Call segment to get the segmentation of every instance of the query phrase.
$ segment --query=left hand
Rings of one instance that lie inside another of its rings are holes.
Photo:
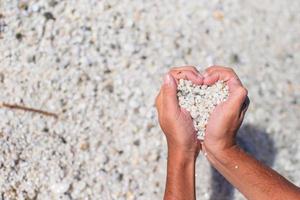
[[[177,153],[191,154],[197,156],[201,148],[200,142],[197,138],[196,130],[194,128],[192,119],[189,112],[179,106],[177,96],[177,84],[179,79],[187,79],[191,81],[196,84],[202,84],[203,78],[199,73],[194,67],[182,67],[178,68],[173,68],[166,74],[164,78],[164,82],[158,95],[156,99],[156,105],[158,113],[160,125],[167,139],[168,146],[168,150]]]

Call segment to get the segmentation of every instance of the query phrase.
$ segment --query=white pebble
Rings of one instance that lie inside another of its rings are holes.
[[[204,139],[206,127],[210,114],[217,105],[222,102],[226,100],[228,96],[228,87],[223,81],[219,81],[214,84],[210,86],[204,85],[196,85],[192,83],[192,82],[188,80],[180,79],[177,89],[177,94],[179,102],[179,105],[189,111],[194,121],[194,126],[197,131],[197,135],[199,139]]]
[[[55,193],[58,194],[62,194],[66,192],[69,188],[70,187],[70,183],[68,182],[63,182],[59,183],[56,183],[51,186],[51,190]]]

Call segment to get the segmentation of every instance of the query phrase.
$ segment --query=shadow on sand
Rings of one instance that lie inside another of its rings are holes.
[[[254,126],[255,125],[246,124],[240,128],[239,132],[237,136],[237,143],[247,152],[251,155],[265,164],[269,166],[272,166],[275,158],[276,152],[274,148],[274,144],[272,140],[269,136],[265,131]],[[212,180],[211,184],[212,189],[212,193],[209,200],[233,200],[234,194],[234,188],[230,183],[226,181],[224,177],[220,174],[212,167],[211,169],[212,173]]]

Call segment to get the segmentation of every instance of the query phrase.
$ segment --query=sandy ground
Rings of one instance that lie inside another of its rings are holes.
[[[300,185],[300,78],[300,0],[253,0],[249,1],[229,0],[178,0],[150,1],[126,0],[31,1],[1,0],[0,9],[3,32],[0,41],[0,101],[24,105],[57,113],[59,118],[0,108],[0,199],[105,199],[161,199],[163,195],[166,163],[166,143],[157,122],[154,99],[161,83],[161,77],[172,66],[197,65],[201,71],[208,65],[219,64],[233,67],[249,91],[251,104],[239,137],[240,144],[258,158],[275,169],[296,184]],[[197,195],[200,200],[234,200],[245,199],[214,171],[204,157],[200,155],[197,164]]]

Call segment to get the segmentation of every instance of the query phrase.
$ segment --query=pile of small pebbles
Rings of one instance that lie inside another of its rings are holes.
[[[180,79],[177,89],[177,96],[179,101],[179,105],[183,108],[190,112],[191,116],[193,119],[193,123],[195,128],[197,132],[197,137],[200,139],[204,139],[205,134],[206,126],[208,122],[210,114],[217,105],[226,100],[229,94],[229,90],[227,86],[224,81],[218,81],[211,86],[203,85],[197,85],[188,80]]]

